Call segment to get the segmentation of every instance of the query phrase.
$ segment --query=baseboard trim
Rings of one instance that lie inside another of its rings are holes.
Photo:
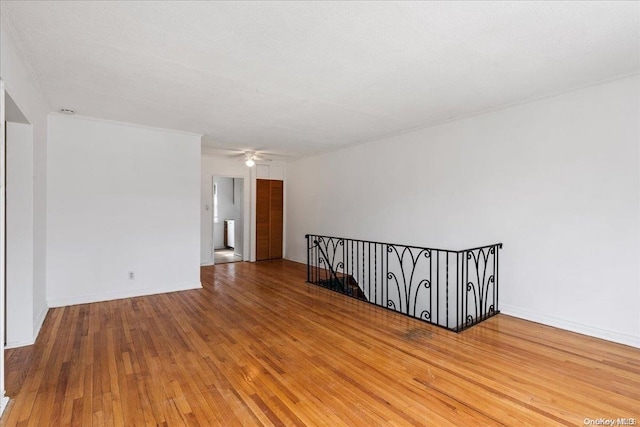
[[[41,329],[49,309],[49,307],[45,306],[34,320],[34,328],[33,337],[34,343],[37,338]]]
[[[0,400],[0,416],[3,414],[9,402],[9,397],[5,396],[1,396],[3,397]],[[4,395],[4,392],[3,393]]]
[[[45,307],[38,315],[34,320],[34,327],[32,339],[24,341],[7,342],[5,349],[10,349],[22,347],[32,345],[34,344],[38,336],[45,319],[47,312],[48,314],[49,307]]]
[[[529,310],[501,303],[499,308],[501,313],[515,317],[574,332],[585,335],[634,347],[640,348],[640,337],[602,329],[543,314]]]
[[[123,291],[109,292],[94,294],[90,294],[78,296],[52,299],[48,300],[49,307],[61,307],[82,304],[114,300],[151,295],[189,290],[198,289],[202,288],[201,282],[193,283],[139,289]]]
[[[284,259],[294,262],[304,264],[306,265],[307,262],[306,259],[302,260],[292,257],[285,256]]]
[[[7,349],[12,349],[27,346],[33,345],[35,343],[35,339],[32,340],[15,342],[7,342],[7,343],[4,348]]]

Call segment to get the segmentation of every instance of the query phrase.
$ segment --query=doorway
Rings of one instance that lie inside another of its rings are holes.
[[[224,176],[214,176],[212,188],[213,208],[212,246],[213,252],[213,265],[243,261],[245,232],[244,227],[244,178]]]

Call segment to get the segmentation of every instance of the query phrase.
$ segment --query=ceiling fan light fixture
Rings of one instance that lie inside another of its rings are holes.
[[[250,157],[248,157],[245,162],[246,166],[251,167],[253,167],[255,165],[255,161],[254,161],[252,156]]]

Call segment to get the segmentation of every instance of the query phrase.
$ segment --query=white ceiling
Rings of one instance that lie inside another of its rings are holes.
[[[211,147],[254,149],[293,156],[302,156],[379,138],[640,71],[640,2],[163,2],[1,1],[11,31],[40,84],[52,111],[67,107],[83,115],[205,134],[205,144]]]

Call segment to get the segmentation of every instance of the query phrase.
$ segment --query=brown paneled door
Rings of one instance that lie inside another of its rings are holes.
[[[277,259],[282,258],[283,254],[283,181],[271,180],[270,230],[270,259]]]
[[[282,258],[283,234],[283,181],[258,179],[256,186],[256,260],[265,260]]]

